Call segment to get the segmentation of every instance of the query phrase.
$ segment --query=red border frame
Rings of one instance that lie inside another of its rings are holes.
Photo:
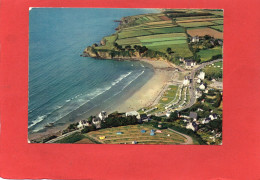
[[[260,25],[256,23],[259,18],[259,2],[255,0],[244,1],[240,0],[234,1],[214,0],[208,1],[202,0],[184,1],[176,0],[150,0],[140,1],[136,0],[126,1],[116,0],[112,1],[104,0],[95,1],[79,0],[1,0],[0,5],[0,13],[1,23],[0,34],[1,38],[0,71],[0,119],[1,123],[0,140],[0,176],[4,178],[22,179],[26,178],[73,179],[195,179],[260,179],[259,154],[259,123],[258,114],[260,93],[259,48],[259,29]],[[28,21],[29,7],[97,7],[130,8],[213,8],[224,9],[224,122],[223,146],[167,145],[107,145],[31,144],[27,144],[28,60]]]

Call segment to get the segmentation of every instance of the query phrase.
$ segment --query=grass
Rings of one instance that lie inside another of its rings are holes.
[[[177,23],[181,26],[186,27],[203,27],[213,25],[215,24],[211,22],[192,22],[190,23]]]
[[[134,37],[132,38],[120,39],[116,41],[119,45],[130,45],[141,44],[140,40],[138,38]]]
[[[219,55],[217,54],[222,54],[222,48],[218,46],[219,47],[211,48],[213,49],[200,50],[197,54],[201,57],[201,61],[204,62],[210,60],[211,60],[212,56]]]
[[[212,21],[216,24],[224,25],[223,24],[223,19],[222,20],[218,20]]]
[[[193,56],[193,55],[189,48],[187,43],[182,43],[184,44],[175,44],[155,46],[147,46],[149,49],[162,52],[166,53],[167,48],[171,48],[175,55],[177,56],[177,55],[181,57],[189,57]]]
[[[146,30],[140,30],[136,31],[123,31],[119,33],[118,32],[118,37],[119,39],[128,38],[142,36],[147,35],[151,35],[152,33]]]
[[[159,34],[144,36],[136,37],[141,41],[149,39],[164,38],[179,37],[186,37],[186,34],[184,33],[171,33],[167,34]]]
[[[197,19],[212,18],[216,18],[217,17],[213,15],[211,16],[197,16],[183,17],[178,17],[177,16],[176,21],[186,20]]]
[[[74,143],[83,139],[84,138],[86,137],[78,132],[77,132],[75,133],[74,133],[64,138],[54,142],[55,143]]]
[[[168,88],[168,89],[164,94],[160,100],[159,103],[165,105],[172,101],[172,99],[173,101],[175,97],[177,92],[178,86],[172,85],[171,84]]]
[[[156,128],[155,128],[150,125],[140,124],[142,125],[133,125],[116,127],[98,130],[99,131],[94,131],[87,133],[88,136],[98,140],[99,141],[106,144],[121,144],[126,143],[131,145],[132,141],[137,141],[139,145],[140,144],[179,144],[184,143],[186,138],[174,132],[170,131],[166,129],[162,130],[161,129],[162,133],[155,133],[155,136],[150,136],[150,130],[152,129],[156,130]],[[106,136],[105,140],[100,140],[98,136]],[[121,132],[124,134],[118,135],[116,134],[116,132]],[[141,134],[141,130],[146,130],[146,132]],[[166,135],[170,134],[170,136]]]
[[[223,25],[216,25],[214,26],[210,26],[210,28],[217,30],[221,32],[223,32]]]
[[[175,40],[159,41],[151,42],[147,42],[141,43],[145,46],[148,47],[148,48],[152,46],[157,46],[155,47],[159,46],[168,45],[170,48],[170,45],[186,44],[187,43],[186,38],[184,39]]]
[[[175,27],[167,27],[163,28],[149,29],[149,33],[150,32],[154,34],[161,34],[176,33],[184,33],[185,31],[186,30],[182,27],[177,26]]]

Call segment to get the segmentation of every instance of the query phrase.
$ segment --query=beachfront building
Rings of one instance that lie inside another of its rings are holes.
[[[79,121],[79,124],[77,126],[78,129],[81,129],[87,126],[91,126],[90,125],[86,120],[83,120]]]
[[[171,114],[172,113],[168,111],[166,114],[166,117],[169,118]]]
[[[99,117],[101,121],[106,120],[104,119],[108,117],[108,115],[105,111],[101,111],[98,116]]]
[[[198,87],[200,88],[198,89],[205,90],[205,88],[206,88],[204,84],[202,84]]]
[[[98,118],[93,118],[92,121],[93,125],[98,129],[101,128],[101,120]]]
[[[128,116],[136,116],[137,119],[140,119],[141,118],[139,113],[136,111],[132,111],[130,112],[126,112],[125,116],[126,114],[126,118]]]

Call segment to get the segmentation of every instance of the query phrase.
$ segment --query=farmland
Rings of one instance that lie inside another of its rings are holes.
[[[169,9],[158,13],[143,14],[134,16],[123,17],[114,34],[103,38],[105,43],[85,50],[85,52],[91,51],[90,55],[95,56],[96,55],[103,58],[124,57],[144,57],[154,59],[163,59],[172,61],[174,63],[179,64],[182,62],[178,62],[179,57],[188,58],[194,58],[198,55],[200,55],[202,61],[198,60],[198,63],[209,60],[216,54],[222,53],[221,52],[218,47],[214,49],[207,41],[203,48],[202,47],[203,42],[194,46],[194,44],[190,45],[190,39],[195,36],[200,36],[202,38],[207,35],[208,35],[216,39],[223,39],[223,11],[215,10],[192,9],[192,10],[179,9],[173,10]],[[200,51],[192,49],[200,46]],[[98,51],[102,52],[106,51],[111,53],[98,53]],[[220,46],[222,44],[216,44]]]
[[[150,125],[142,124],[140,124],[136,125],[132,125],[116,127],[103,129],[87,133],[86,135],[95,140],[105,144],[131,144],[133,140],[134,141],[136,141],[138,145],[139,144],[181,144],[186,142],[186,138],[183,136],[167,129],[159,130],[162,132],[155,133],[154,137],[150,135],[150,131],[153,129],[154,130],[158,130]],[[146,130],[142,134],[141,130]],[[100,139],[100,137],[104,137],[104,139]],[[120,132],[120,134],[116,133]]]
[[[212,57],[212,56],[221,55],[222,53],[222,49],[221,47],[217,47],[212,49],[200,50],[198,53],[198,54],[201,58],[202,62],[210,60]]]
[[[187,33],[191,36],[202,36],[209,35],[215,38],[222,39],[223,39],[223,33],[220,32],[216,30],[209,28],[197,28],[195,29],[187,29]]]

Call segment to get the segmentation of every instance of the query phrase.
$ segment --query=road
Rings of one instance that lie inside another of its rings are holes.
[[[192,70],[190,74],[190,79],[191,77],[192,81],[189,86],[190,101],[187,105],[180,109],[181,110],[191,107],[196,102],[196,98],[195,91],[196,93],[195,84],[196,82],[194,80],[196,72],[208,65],[211,64],[222,61],[224,59],[218,59],[216,60],[215,60],[208,62],[203,63],[199,65],[199,66]]]
[[[76,132],[80,132],[82,130],[74,130],[76,131],[72,131],[70,132],[57,137],[57,138],[52,139],[44,143],[54,143],[54,142],[64,138],[65,137],[66,137]]]
[[[193,141],[193,139],[189,136],[181,133],[172,129],[168,128],[168,130],[172,131],[180,135],[185,137],[187,140],[185,143],[181,143],[184,145],[189,145],[194,144]]]

